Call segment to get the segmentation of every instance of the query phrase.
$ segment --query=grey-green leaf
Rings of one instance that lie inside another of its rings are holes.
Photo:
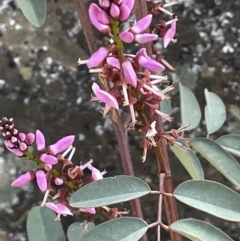
[[[95,224],[93,222],[89,222],[85,221],[83,222],[77,222],[73,223],[68,227],[67,234],[69,241],[81,241],[81,237],[86,233],[91,230],[91,229],[95,227]]]
[[[201,111],[198,102],[193,93],[191,90],[184,86],[179,83],[180,98],[180,102],[181,120],[183,126],[191,125],[185,130],[191,130],[197,127],[200,121],[201,117]]]
[[[18,4],[27,20],[34,25],[34,26],[39,27],[43,25],[46,19],[46,0],[17,0]]]
[[[164,113],[168,115],[170,115],[172,111],[171,102],[169,99],[164,99],[160,101],[160,110]],[[163,117],[162,116],[162,121],[164,122],[167,120]]]
[[[70,201],[70,205],[74,207],[84,208],[89,207],[95,207],[104,206],[131,200],[145,195],[150,192],[150,188],[147,183],[140,179],[136,177],[124,175],[120,175],[118,176],[105,178],[91,183],[86,185],[81,188],[71,196]]]
[[[209,139],[203,138],[199,138],[190,142],[190,145],[196,150],[205,158],[220,172],[230,181],[235,185],[236,185],[240,186],[240,165],[233,156],[226,152],[223,148],[213,141]]]
[[[188,151],[184,150],[178,146],[176,145],[172,146],[170,148],[175,155],[185,168],[193,179],[204,179],[204,173],[201,165],[199,160],[193,151],[189,148]],[[183,141],[179,140],[177,140],[182,146],[187,147],[187,146]]]
[[[175,232],[176,232],[193,241],[210,241],[208,240],[215,241],[233,241],[232,239],[219,229],[215,227],[214,226],[202,221],[194,219],[182,219],[184,220],[179,220],[170,225],[170,229]]]
[[[204,91],[207,104],[205,107],[205,117],[207,130],[208,134],[211,134],[218,130],[223,124],[225,122],[226,118],[226,109],[224,104],[220,97],[218,96],[214,93],[210,92],[206,89]]]
[[[138,241],[144,234],[147,230],[148,226],[146,222],[138,218],[128,217],[120,217],[122,218],[117,218],[103,223],[92,229],[89,232],[82,236],[81,241],[94,241],[98,240],[105,241]]]
[[[64,232],[60,221],[55,221],[56,215],[53,211],[48,208],[44,207],[34,207],[30,212],[28,216],[27,223],[27,230],[29,241],[64,241],[66,240]]]
[[[220,145],[227,151],[233,155],[240,157],[240,135],[228,134],[230,135],[225,135],[217,139],[216,142],[217,143]]]
[[[181,184],[175,189],[174,194],[175,198],[184,203],[192,207],[213,215],[222,219],[230,221],[239,222],[240,220],[240,195],[229,188],[219,183],[211,181],[203,180],[190,180]]]

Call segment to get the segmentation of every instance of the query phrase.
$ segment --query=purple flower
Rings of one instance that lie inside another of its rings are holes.
[[[33,133],[28,133],[26,137],[25,141],[28,146],[32,145],[35,139],[35,134]]]
[[[37,150],[40,151],[44,149],[45,147],[45,138],[43,134],[40,130],[37,130],[36,133],[36,140]]]
[[[129,17],[133,8],[134,4],[134,0],[122,0],[122,3],[120,7],[120,13],[119,20],[123,22],[126,21]]]
[[[106,105],[106,110],[104,112],[104,114],[106,114],[109,110],[111,106],[112,107],[116,109],[119,109],[119,106],[117,101],[116,98],[107,92],[100,89],[99,85],[97,83],[93,83],[92,88],[93,91],[97,98],[93,98],[93,100],[98,100],[104,102]]]
[[[110,27],[106,24],[100,22],[100,21],[98,20],[102,18],[98,16],[101,15],[103,10],[100,8],[94,3],[93,2],[90,6],[89,11],[89,16],[92,23],[98,30],[104,33],[109,33],[110,31]]]
[[[59,154],[60,153],[64,151],[70,147],[74,141],[75,137],[74,135],[69,135],[71,136],[67,136],[61,139],[54,144],[49,146],[49,152],[53,155]]]
[[[47,189],[47,182],[46,175],[43,170],[38,170],[36,173],[36,177],[38,186],[42,192],[46,191]]]
[[[13,146],[15,145],[9,140],[5,140],[4,143],[7,149],[14,154],[19,157],[22,157],[23,155],[23,151],[22,151],[18,148]]]
[[[163,38],[163,44],[165,48],[167,47],[170,42],[174,40],[174,37],[176,33],[176,20],[171,23],[171,27],[168,29]]]
[[[116,18],[118,18],[120,14],[120,10],[118,6],[114,3],[111,3],[110,12],[111,17]]]
[[[111,57],[113,56],[109,57],[106,59],[107,64],[108,64],[117,69],[120,69],[120,61],[115,57]]]
[[[144,47],[137,52],[136,56],[138,60],[139,65],[144,68],[148,69],[148,70],[156,72],[160,72],[164,70],[165,68],[164,66],[155,60],[152,59],[147,55],[146,50]]]
[[[73,214],[70,210],[70,209],[66,207],[67,206],[61,203],[55,204],[50,202],[46,202],[45,205],[47,207],[54,211],[56,214],[57,212],[57,215],[56,220],[60,220],[60,216],[63,215],[63,216],[70,215],[72,216]]]
[[[47,164],[54,165],[56,165],[58,163],[58,159],[55,157],[54,156],[43,153],[40,157],[40,160]]]
[[[149,26],[152,20],[152,14],[150,14],[141,19],[137,22],[130,28],[131,32],[135,33],[133,34],[137,34],[141,33],[146,30]]]
[[[92,207],[87,207],[89,208],[85,208],[85,211],[91,214],[96,214],[96,209]]]
[[[123,60],[122,67],[124,76],[128,84],[132,85],[134,87],[138,86],[137,85],[137,76],[130,61],[126,60],[124,62]]]
[[[55,180],[55,184],[58,185],[62,185],[64,181],[63,180],[62,178],[56,178]]]
[[[92,55],[89,59],[87,63],[88,67],[91,68],[98,66],[107,56],[109,53],[109,49],[104,47],[100,47],[96,52],[92,54]]]
[[[109,8],[110,6],[110,1],[108,0],[99,0],[99,5],[103,8]]]
[[[137,43],[142,44],[156,40],[158,37],[158,35],[156,34],[145,33],[143,34],[137,34],[133,37],[135,37],[134,39]]]
[[[119,34],[119,38],[126,43],[132,43],[134,39],[134,34],[128,31],[124,31]]]
[[[11,186],[16,186],[16,187],[24,185],[30,181],[34,178],[34,175],[32,171],[30,171],[20,176],[14,180],[11,184]]]

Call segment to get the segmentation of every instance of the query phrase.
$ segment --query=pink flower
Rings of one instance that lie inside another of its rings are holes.
[[[114,3],[111,3],[110,12],[111,17],[116,18],[118,18],[120,14],[120,10],[118,6]]]
[[[119,34],[119,38],[126,43],[132,43],[134,39],[134,34],[128,31],[124,31]]]
[[[36,140],[37,150],[40,151],[44,149],[45,147],[45,138],[43,134],[40,130],[37,130],[36,133]]]
[[[47,164],[54,165],[56,165],[58,163],[58,159],[54,156],[43,153],[40,157],[40,160]]]
[[[96,67],[97,66],[107,57],[109,53],[109,49],[104,47],[100,47],[96,52],[92,54],[92,55],[89,59],[87,63],[87,66],[90,68]]]
[[[164,70],[165,68],[164,66],[155,60],[152,59],[147,55],[146,50],[144,47],[137,52],[136,56],[138,60],[139,65],[144,68],[148,69],[148,70],[156,72],[160,72]]]
[[[90,6],[89,11],[89,16],[92,23],[98,30],[104,33],[110,33],[110,27],[106,24],[100,22],[100,21],[98,20],[102,18],[98,16],[101,15],[103,10],[100,8],[94,3],[93,2]]]
[[[91,214],[96,214],[96,209],[92,207],[88,207],[90,208],[85,208],[85,211]]]
[[[47,182],[46,175],[43,170],[38,170],[36,173],[36,177],[38,186],[42,192],[46,191],[47,189]]]
[[[33,171],[30,171],[20,176],[14,180],[11,184],[11,186],[22,186],[24,185],[33,179],[34,177]]]
[[[67,206],[61,203],[55,204],[50,202],[46,202],[45,205],[47,207],[54,211],[56,214],[57,212],[57,215],[56,220],[60,220],[60,216],[63,215],[63,216],[70,215],[72,216],[73,214],[70,210],[70,209],[66,207]]]
[[[171,41],[174,41],[174,37],[176,33],[176,20],[171,23],[171,27],[168,29],[163,38],[163,44],[165,48],[166,48]]]
[[[117,101],[116,98],[107,92],[100,89],[99,85],[95,83],[93,83],[92,88],[93,91],[96,96],[91,99],[96,100],[104,102],[106,105],[106,106],[103,113],[105,115],[110,109],[112,107],[116,109],[119,109],[119,106]]]
[[[120,7],[120,13],[119,20],[123,22],[127,20],[129,17],[132,11],[134,4],[134,0],[122,0],[122,3]]]
[[[134,70],[132,65],[130,61],[128,60],[124,60],[122,63],[122,67],[124,76],[128,84],[133,85],[131,86],[136,87],[137,85],[137,76],[135,70]]]
[[[49,146],[49,150],[52,155],[55,155],[60,153],[64,151],[70,147],[74,141],[75,137],[74,135],[69,135],[71,136],[67,136],[61,139],[54,144]],[[50,162],[49,164],[51,164]]]
[[[146,16],[135,23],[130,29],[130,31],[134,33],[135,34],[137,34],[141,33],[146,30],[149,26],[152,20],[152,14],[150,14]]]
[[[106,60],[107,64],[108,64],[117,69],[120,69],[120,61],[115,57],[108,57]]]
[[[142,44],[153,41],[157,39],[158,39],[158,35],[156,34],[145,33],[143,34],[136,34],[134,37],[134,39],[137,43]]]

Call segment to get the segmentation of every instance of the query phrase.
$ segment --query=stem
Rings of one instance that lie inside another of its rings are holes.
[[[71,182],[72,181],[67,180],[67,178],[63,176],[55,169],[52,169],[48,172],[50,172],[52,176],[56,177],[60,177],[64,181],[65,185],[69,187],[70,189],[74,191],[75,189],[75,191],[79,188],[75,185]],[[45,164],[45,163],[40,160],[37,156],[35,156],[30,152],[25,150],[24,155],[30,159],[28,160],[31,160],[35,162],[39,167],[44,168]]]
[[[92,26],[90,19],[88,15],[88,12],[86,8],[85,4],[83,0],[74,0],[74,2],[78,15],[84,34],[87,43],[91,54],[95,52],[97,49],[97,43],[96,43],[94,34]]]
[[[159,197],[158,208],[158,213],[157,222],[160,224],[162,221],[162,205],[163,197],[160,193]],[[164,184],[165,174],[163,173],[159,173],[159,189],[161,193],[163,190]],[[161,227],[159,224],[157,227],[157,241],[160,241],[161,239]]]
[[[167,149],[167,145],[164,139],[160,138],[155,149],[158,163],[159,171],[160,173],[164,173],[165,175],[164,180],[163,191],[167,193],[173,193],[173,186],[171,173]],[[168,224],[169,226],[174,222],[178,220],[178,215],[176,203],[175,198],[170,198],[166,196],[163,197]],[[159,115],[155,114],[154,116],[154,120],[156,120],[156,129],[158,133],[162,133],[163,129],[163,125],[161,117]],[[182,241],[182,236],[179,234],[170,231],[171,240],[174,241]]]
[[[134,9],[137,21],[138,20],[142,18],[147,15],[148,15],[147,3],[146,0],[135,0],[135,4]],[[144,49],[145,47],[146,49],[146,50],[149,56],[152,56],[152,50],[151,43],[149,42],[145,44],[143,44]],[[150,32],[147,29],[146,33]]]

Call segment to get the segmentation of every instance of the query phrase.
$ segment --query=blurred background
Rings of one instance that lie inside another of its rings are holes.
[[[89,75],[86,66],[77,66],[77,58],[88,59],[89,53],[80,24],[72,1],[58,0],[47,0],[47,20],[43,27],[35,28],[25,18],[12,0],[1,0],[0,6],[0,116],[13,117],[19,131],[34,132],[39,129],[45,134],[48,144],[52,144],[64,135],[76,134],[75,145],[77,149],[73,159],[76,164],[87,161],[92,157],[95,166],[101,170],[107,169],[107,177],[123,173],[117,147],[117,143],[108,117],[103,118],[100,112],[102,105],[90,101],[92,83],[97,80],[95,75]],[[165,59],[175,67],[175,72],[166,71],[170,79],[174,81],[176,88],[172,96],[173,115],[176,120],[172,125],[165,123],[165,130],[180,127],[178,81],[193,89],[203,111],[205,104],[203,92],[205,88],[218,94],[223,100],[227,108],[228,117],[220,131],[212,135],[213,139],[228,133],[240,134],[240,0],[179,0],[179,4],[173,7],[173,11],[179,18],[177,26],[177,43],[169,45],[167,50],[163,49],[160,40],[157,46],[165,56]],[[20,174],[35,167],[30,161],[17,158],[8,152],[3,145],[3,140],[0,138],[0,241],[12,240],[17,241],[27,241],[26,228],[26,216],[33,206],[41,203],[43,195],[33,182],[20,188],[10,187],[11,182]],[[130,133],[130,144],[136,175],[148,182],[152,189],[158,189],[157,163],[153,152],[149,152],[146,163],[141,164],[142,151],[139,147],[139,136]],[[224,231],[235,240],[240,240],[240,224],[227,222],[195,210],[182,204],[178,203],[179,214],[181,218],[194,217],[210,222]],[[143,206],[145,220],[149,223],[156,221],[157,197],[147,197],[141,198]],[[190,177],[175,157],[170,153],[171,168],[175,186]],[[206,179],[217,180],[236,190],[237,189],[203,159],[200,159],[204,169]],[[206,136],[205,124],[202,120],[197,129],[186,134],[190,137]],[[74,222],[74,218],[62,218],[65,230],[70,223]],[[156,230],[152,229],[148,233],[150,241],[156,241]],[[96,35],[96,41],[103,44],[107,44],[107,40]],[[162,241],[170,240],[168,233],[163,232]],[[75,217],[78,221],[84,218],[84,213]]]

